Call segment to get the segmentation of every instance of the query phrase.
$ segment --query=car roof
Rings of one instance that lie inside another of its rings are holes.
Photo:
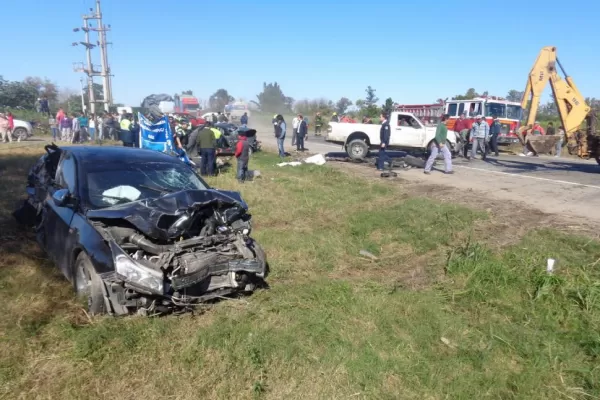
[[[147,149],[135,148],[120,146],[64,146],[59,149],[66,151],[75,156],[76,159],[86,164],[90,164],[98,162],[109,163],[113,162],[118,164],[126,161],[127,163],[136,162],[144,163],[145,162],[162,162],[177,163],[181,162],[177,158],[161,152]]]

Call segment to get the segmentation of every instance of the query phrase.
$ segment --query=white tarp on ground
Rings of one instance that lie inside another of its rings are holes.
[[[285,162],[277,164],[277,166],[298,166],[303,164],[304,163],[308,164],[323,165],[326,163],[325,157],[321,154],[317,154],[315,155],[307,158],[302,161]]]
[[[326,162],[325,157],[321,154],[317,154],[315,155],[307,158],[303,161],[306,163],[318,165],[324,165]]]

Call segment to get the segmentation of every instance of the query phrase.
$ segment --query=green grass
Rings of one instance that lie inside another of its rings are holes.
[[[270,289],[241,300],[226,301],[200,310],[194,315],[154,318],[88,318],[73,297],[69,286],[32,245],[31,236],[14,225],[6,208],[0,214],[3,229],[0,238],[0,302],[5,306],[0,318],[0,395],[4,398],[118,399],[209,398],[322,399],[345,398],[372,399],[589,399],[599,397],[600,309],[599,242],[550,230],[531,231],[519,244],[494,252],[474,236],[472,225],[484,226],[488,214],[411,195],[400,188],[352,177],[324,166],[276,167],[277,157],[260,153],[251,162],[251,168],[261,169],[262,177],[240,186],[231,172],[210,181],[215,187],[241,190],[253,213],[255,236],[265,247],[272,269]],[[0,155],[0,183],[13,187],[4,203],[15,201],[24,181],[29,154]],[[544,273],[547,257],[559,260],[554,275]],[[358,256],[362,249],[377,255],[377,261]]]

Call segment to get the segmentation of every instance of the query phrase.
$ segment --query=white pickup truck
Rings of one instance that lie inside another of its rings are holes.
[[[340,123],[331,122],[324,139],[330,142],[343,143],[344,148],[349,157],[353,159],[364,159],[368,154],[369,150],[379,148],[380,142],[380,131],[381,125],[370,124]],[[427,151],[435,136],[436,127],[425,127],[420,120],[411,113],[401,112],[392,112],[390,119],[390,126],[391,130],[389,148],[393,150],[413,150],[417,149]],[[447,143],[452,153],[456,152],[457,134],[449,129],[447,139]]]

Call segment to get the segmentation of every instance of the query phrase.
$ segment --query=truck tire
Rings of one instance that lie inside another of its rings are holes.
[[[23,141],[25,140],[29,137],[28,133],[26,129],[22,127],[17,127],[19,128],[15,128],[12,133],[13,140]]]
[[[89,315],[100,315],[105,313],[105,308],[104,297],[102,289],[103,282],[96,272],[88,256],[82,251],[75,260],[73,279],[73,286],[78,297],[87,300],[87,307]]]
[[[369,151],[369,147],[365,141],[361,139],[356,139],[348,143],[346,147],[346,151],[349,157],[354,160],[364,160],[367,156]]]

